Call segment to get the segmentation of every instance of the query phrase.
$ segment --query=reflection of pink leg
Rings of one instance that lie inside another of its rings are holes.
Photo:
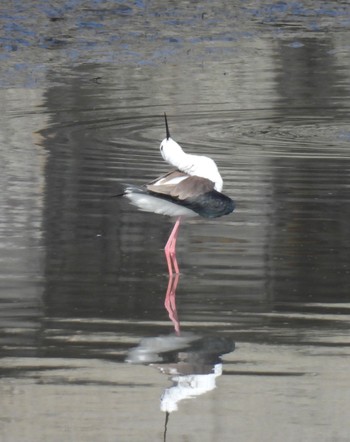
[[[175,274],[179,274],[179,269],[176,257],[176,242],[178,234],[181,218],[179,217],[176,222],[167,242],[164,250],[167,262],[170,277],[173,273],[173,269],[174,267],[174,272]]]
[[[180,336],[180,325],[177,313],[176,304],[176,289],[178,284],[179,278],[179,274],[174,275],[169,275],[169,280],[164,304],[167,311],[168,311],[169,317],[172,322],[173,323],[176,335]]]

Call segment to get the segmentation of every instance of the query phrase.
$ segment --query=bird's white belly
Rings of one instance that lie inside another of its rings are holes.
[[[130,200],[132,204],[136,205],[140,210],[170,216],[180,216],[193,217],[198,215],[190,209],[163,199],[158,198],[151,195],[139,193],[133,193],[131,192],[124,195]]]

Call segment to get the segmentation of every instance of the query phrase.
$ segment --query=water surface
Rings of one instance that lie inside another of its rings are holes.
[[[350,279],[349,220],[350,213],[349,46],[350,8],[343,2],[239,2],[235,5],[184,3],[167,7],[141,2],[85,5],[77,1],[55,9],[48,6],[9,7],[2,17],[1,133],[0,266],[1,441],[96,441],[164,440],[165,411],[170,411],[166,440],[220,440],[255,441],[344,441],[348,439]],[[169,286],[163,248],[174,220],[138,211],[121,198],[110,198],[125,183],[144,183],[167,170],[158,151],[164,135],[163,111],[167,112],[172,135],[187,151],[214,157],[224,178],[224,192],[237,201],[234,214],[220,219],[186,221],[181,227],[178,244],[181,277]]]

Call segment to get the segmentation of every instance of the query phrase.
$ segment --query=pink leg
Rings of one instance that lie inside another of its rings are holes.
[[[181,218],[180,216],[177,220],[169,237],[164,250],[167,262],[170,277],[173,273],[173,266],[175,274],[179,274],[179,269],[176,257],[176,242],[178,234],[180,222],[181,222]]]
[[[176,290],[178,283],[179,279],[179,275],[177,274],[173,276],[169,276],[169,281],[164,304],[167,311],[168,311],[169,317],[172,322],[173,323],[176,335],[180,336],[180,325],[177,313],[176,304],[175,297],[176,299]]]

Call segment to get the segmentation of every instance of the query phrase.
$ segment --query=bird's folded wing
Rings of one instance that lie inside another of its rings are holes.
[[[214,189],[214,183],[208,179],[196,176],[189,176],[179,171],[174,171],[151,183],[146,186],[149,191],[158,194],[167,195],[175,199],[183,200],[195,197],[211,191]]]
[[[189,176],[189,175],[176,169],[174,169],[162,175],[148,183],[147,184],[146,186],[152,185],[169,184],[173,184],[182,180]]]

